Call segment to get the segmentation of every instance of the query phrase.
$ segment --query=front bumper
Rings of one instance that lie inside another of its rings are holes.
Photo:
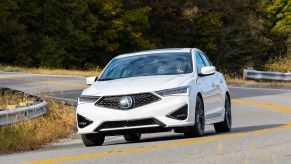
[[[80,128],[78,125],[78,133],[81,134],[93,133],[116,134],[130,133],[137,132],[143,133],[147,132],[164,131],[178,127],[183,127],[193,125],[194,121],[194,109],[191,109],[196,106],[190,103],[195,101],[189,101],[190,96],[168,96],[166,97],[161,97],[161,100],[153,103],[136,108],[128,110],[123,110],[111,109],[97,106],[93,103],[89,103],[79,104],[77,107],[77,115],[81,116],[85,118],[90,121],[90,125]],[[188,115],[186,119],[182,120],[171,118],[167,116],[170,112],[171,113],[186,105],[187,105],[188,109]],[[146,119],[147,121],[153,120],[155,122],[149,122],[145,123]],[[116,126],[115,124],[119,124],[121,126]],[[104,124],[108,124],[104,128]]]

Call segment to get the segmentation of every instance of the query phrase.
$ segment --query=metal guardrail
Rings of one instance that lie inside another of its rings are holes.
[[[60,102],[64,102],[65,104],[66,105],[73,106],[77,107],[77,100],[70,99],[57,97],[48,96],[47,98],[53,99]]]
[[[42,115],[46,114],[46,110],[45,106],[48,104],[46,102],[38,98],[39,100],[38,102],[30,106],[17,108],[16,109],[0,111],[0,126],[6,125],[23,121],[30,119],[32,119]],[[20,91],[15,91],[18,92],[22,92]],[[34,97],[36,96],[32,96],[30,97]],[[5,88],[6,90],[8,89],[6,88]]]
[[[291,72],[286,73],[278,72],[267,72],[263,71],[251,70],[244,69],[243,75],[243,79],[247,79],[264,80],[270,80],[287,81],[291,81]]]

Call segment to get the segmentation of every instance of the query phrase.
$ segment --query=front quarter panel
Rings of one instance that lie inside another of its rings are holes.
[[[189,118],[194,125],[195,119],[196,102],[196,100],[197,96],[200,91],[200,90],[197,84],[197,76],[193,75],[190,79],[188,79],[181,84],[180,86],[189,86],[189,93],[190,91],[189,96]]]

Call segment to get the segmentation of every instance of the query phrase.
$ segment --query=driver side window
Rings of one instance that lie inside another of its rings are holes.
[[[197,74],[201,73],[201,68],[205,66],[205,65],[202,58],[201,57],[199,53],[200,52],[196,52],[195,57],[196,55],[196,62]]]

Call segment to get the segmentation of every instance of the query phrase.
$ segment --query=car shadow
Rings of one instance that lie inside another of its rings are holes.
[[[242,127],[232,128],[231,132],[221,133],[217,133],[213,130],[211,130],[205,131],[205,133],[203,137],[207,137],[224,135],[240,133],[246,132],[250,132],[254,131],[261,130],[278,127],[283,125],[285,124],[272,124],[270,125],[264,125],[252,126]],[[177,140],[175,141],[188,139],[190,138],[186,138],[183,134],[175,133],[171,132],[173,133],[160,133],[160,136],[145,136],[145,138],[142,137],[140,141],[138,143],[156,142],[161,141],[166,141]],[[110,142],[110,141],[105,143],[104,146],[115,145],[131,144],[135,144],[137,143],[135,142],[129,142],[123,141],[121,142],[122,138],[121,140],[114,141]],[[196,138],[192,138],[190,139],[194,139]]]
[[[148,143],[153,143],[163,141],[180,141],[190,139],[196,139],[194,138],[187,138],[181,133],[167,132],[163,132],[161,133],[149,133],[146,135],[142,136],[141,140],[138,142],[128,142],[126,141],[122,138],[118,136],[119,137],[115,140],[111,141],[105,141],[103,145],[100,147],[107,147],[121,145],[126,145]],[[217,133],[213,130],[209,130],[205,131],[205,135],[202,137],[211,137],[215,136],[233,134],[246,132],[250,132],[258,130],[262,130],[282,126],[285,124],[273,124],[269,125],[265,125],[251,126],[242,127],[232,128],[231,132],[223,133]],[[48,147],[44,147],[37,151],[44,151],[59,150],[63,150],[75,148],[80,148],[85,147],[82,142],[80,137],[80,142],[72,144],[67,145],[63,145]],[[22,152],[25,153],[29,153],[29,151],[27,152]],[[154,136],[149,136],[149,135],[153,135]],[[98,145],[96,148],[99,147]]]

